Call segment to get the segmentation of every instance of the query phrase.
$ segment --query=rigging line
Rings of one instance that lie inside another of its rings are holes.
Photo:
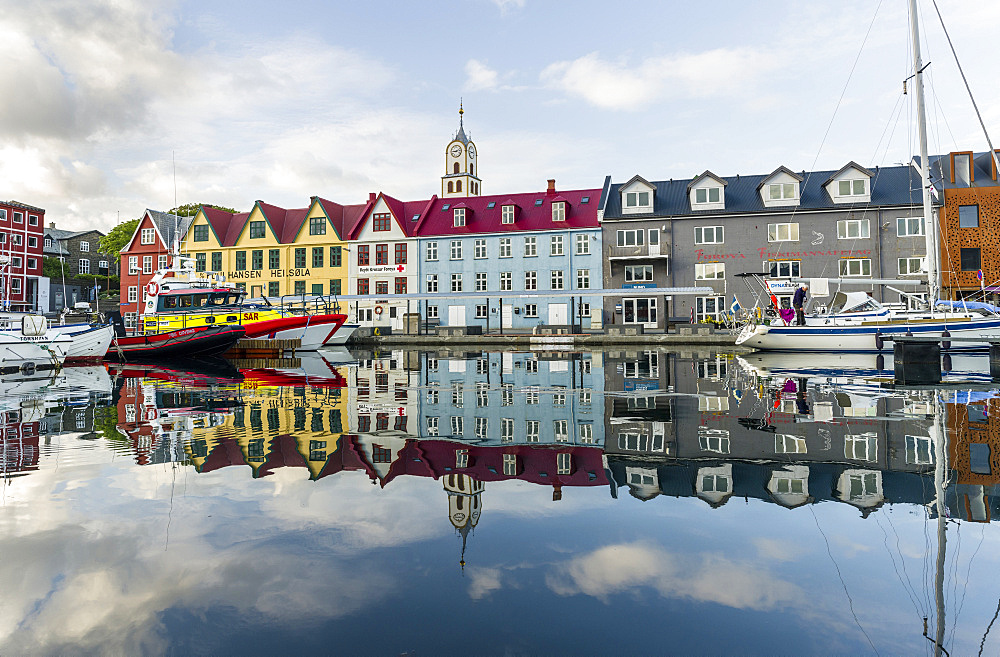
[[[981,527],[981,536],[980,541],[975,550],[968,563],[967,572],[964,585],[963,584],[962,596],[957,607],[955,614],[956,621],[960,615],[963,608],[968,588],[968,583],[971,572],[972,564],[982,545],[985,537],[985,523]],[[956,622],[952,629],[952,635],[950,641],[953,641],[954,637]]]
[[[849,608],[856,624],[869,643],[876,655],[880,655],[870,637],[861,624],[854,608],[853,600],[849,592],[840,568],[833,556],[829,541],[818,520],[818,517],[810,504],[809,508],[815,523],[825,542],[828,555],[833,563],[841,583],[849,604]]]
[[[922,618],[926,615],[919,607],[906,582],[904,582],[896,562],[896,557],[889,545],[888,541],[889,539],[888,534],[880,522],[876,517],[876,523],[882,531],[884,538],[884,544],[893,566],[895,572],[900,582],[911,601],[919,617]]]
[[[885,516],[890,526],[891,526],[896,539],[896,551],[898,552],[903,571],[906,576],[907,582],[915,597],[917,594],[906,568],[905,558],[904,557],[901,550],[900,539],[898,531],[897,531],[890,515],[886,514]]]
[[[984,645],[987,637],[994,623],[1000,615],[1000,599],[998,599],[998,604],[997,609],[994,615],[985,631],[981,641],[979,652],[977,657],[981,657],[983,652]]]

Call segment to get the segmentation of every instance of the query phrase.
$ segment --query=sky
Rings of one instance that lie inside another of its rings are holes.
[[[911,72],[906,0],[847,0],[831,3],[774,0],[689,3],[514,0],[434,0],[424,3],[227,0],[0,0],[0,83],[0,198],[42,207],[59,229],[109,229],[150,209],[165,210],[183,203],[211,203],[249,212],[256,199],[288,208],[306,207],[314,194],[342,204],[363,203],[373,191],[410,201],[439,193],[446,145],[457,131],[459,102],[464,103],[466,131],[476,143],[484,195],[541,191],[551,177],[561,189],[599,188],[607,175],[622,183],[637,174],[649,180],[691,178],[708,169],[723,176],[767,173],[783,165],[797,171],[838,169],[851,160],[868,167],[908,162],[917,151],[913,94],[902,95],[902,82]],[[930,0],[921,0],[931,153],[988,149]],[[1000,3],[938,2],[988,130],[1000,128],[1000,88],[993,83],[991,49]]]

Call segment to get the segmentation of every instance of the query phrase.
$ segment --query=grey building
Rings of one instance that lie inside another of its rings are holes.
[[[108,288],[108,282],[79,277],[82,273],[100,276],[117,276],[117,264],[112,256],[99,252],[99,241],[105,234],[97,230],[71,231],[54,228],[56,224],[52,221],[43,233],[43,256],[56,258],[67,264],[68,270],[65,280],[55,279],[50,280],[51,290],[48,312],[57,312],[78,302],[95,302],[98,291],[97,286],[102,290]]]
[[[736,273],[769,271],[773,290],[783,305],[789,305],[796,278],[841,278],[859,281],[848,289],[869,291],[879,300],[898,301],[897,294],[863,282],[865,278],[918,278],[925,267],[920,172],[909,165],[867,169],[851,161],[838,171],[794,172],[783,166],[766,175],[720,177],[709,170],[691,179],[649,182],[638,175],[623,184],[605,180],[599,211],[606,262],[604,288],[634,289],[636,294],[604,301],[606,323],[643,324],[647,329],[664,328],[668,319],[701,321],[716,319],[728,311],[735,298],[743,309],[753,305],[753,297]],[[705,296],[672,298],[655,292],[658,287],[709,286],[714,292]]]

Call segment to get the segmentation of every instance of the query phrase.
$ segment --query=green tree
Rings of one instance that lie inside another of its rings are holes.
[[[52,279],[60,279],[64,276],[68,277],[71,276],[68,263],[61,262],[58,258],[52,257],[44,257],[42,264],[42,276]]]
[[[231,208],[211,204],[191,203],[171,209],[167,214],[175,214],[182,217],[195,216],[200,210],[202,206],[218,209],[232,214],[236,214],[236,210]]]
[[[116,262],[120,262],[121,250],[127,245],[139,223],[139,219],[134,219],[117,225],[106,235],[99,240],[99,252],[107,254],[113,258]]]

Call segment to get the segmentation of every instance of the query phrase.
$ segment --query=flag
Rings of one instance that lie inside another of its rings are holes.
[[[731,314],[735,315],[741,308],[739,303],[735,294],[734,293],[733,301],[729,309]]]
[[[778,300],[776,296],[773,292],[768,281],[764,279],[764,285],[772,303],[775,308],[779,308],[780,306]]]

